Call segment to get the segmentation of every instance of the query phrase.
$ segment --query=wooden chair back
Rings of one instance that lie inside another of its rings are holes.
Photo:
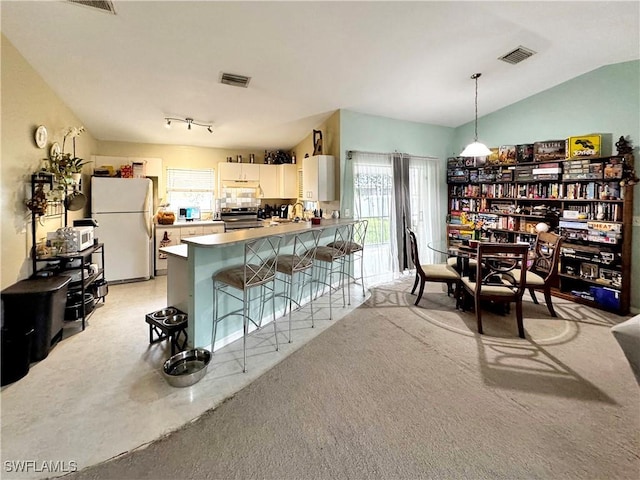
[[[410,246],[410,258],[412,262],[416,269],[417,274],[422,277],[426,277],[426,275],[422,268],[419,258],[418,251],[417,243],[417,239],[414,232],[409,228],[406,229],[409,238]]]
[[[548,232],[540,232],[537,237],[534,248],[534,258],[529,270],[544,278],[545,283],[551,280],[557,273],[557,269],[562,239],[560,235]]]
[[[526,283],[526,268],[521,268],[522,265],[526,265],[529,248],[524,244],[480,243],[478,247],[477,263],[476,268],[475,295],[481,297],[492,296],[482,292],[483,287],[496,286],[508,288],[512,290],[514,298],[522,298]]]

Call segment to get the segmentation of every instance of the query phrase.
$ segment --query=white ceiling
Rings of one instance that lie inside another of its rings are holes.
[[[262,2],[114,1],[117,16],[61,1],[26,2],[0,2],[2,32],[99,140],[206,146],[223,148],[286,149],[293,147],[338,108],[398,119],[455,127],[473,120],[474,85],[470,75],[479,71],[479,116],[487,114],[601,66],[640,58],[640,2],[306,2]],[[189,132],[184,124],[164,129],[164,116],[191,117],[200,122],[213,124],[214,135],[196,126]],[[518,65],[509,65],[496,58],[521,45],[538,53]],[[253,77],[247,90],[218,83],[221,71]]]

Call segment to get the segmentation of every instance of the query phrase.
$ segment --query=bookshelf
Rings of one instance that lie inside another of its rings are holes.
[[[448,201],[447,236],[450,245],[460,244],[469,238],[497,242],[526,242],[533,245],[540,224],[545,224],[549,230],[561,234],[563,238],[554,295],[620,314],[629,313],[631,281],[631,246],[633,207],[633,156],[629,154],[604,157],[517,162],[511,158],[509,164],[489,163],[484,159],[449,158],[447,167]]]

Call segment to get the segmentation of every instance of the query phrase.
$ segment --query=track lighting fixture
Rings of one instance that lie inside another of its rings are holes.
[[[205,127],[209,133],[213,133],[212,127],[213,126],[209,124],[205,124],[194,121],[194,119],[188,117],[183,119],[181,118],[169,117],[165,117],[165,127],[169,129],[171,126],[172,121],[176,121],[188,124],[186,129],[191,130],[192,126],[193,125]]]

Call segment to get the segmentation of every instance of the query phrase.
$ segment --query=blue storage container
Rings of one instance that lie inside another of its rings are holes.
[[[620,291],[606,287],[602,287],[592,286],[590,288],[590,292],[593,296],[596,302],[597,303],[608,309],[617,310],[620,308]]]

